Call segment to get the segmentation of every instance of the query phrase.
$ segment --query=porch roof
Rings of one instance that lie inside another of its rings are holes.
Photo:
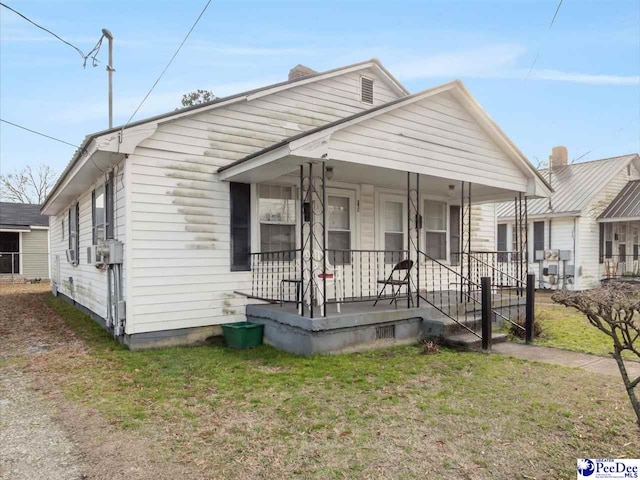
[[[635,220],[640,220],[640,180],[635,180],[627,183],[625,186],[598,218],[599,221],[604,222]]]
[[[548,183],[474,99],[459,79],[445,84],[395,100],[288,138],[219,169],[220,179],[232,181],[251,181],[249,172],[266,167],[279,175],[293,172],[297,166],[310,161],[335,160],[450,179],[481,184],[500,189],[524,192],[531,196],[548,196],[552,190]],[[357,135],[367,140],[357,145]],[[425,124],[419,122],[425,118],[429,121]],[[418,103],[432,100],[432,104]],[[374,134],[364,131],[369,128]]]

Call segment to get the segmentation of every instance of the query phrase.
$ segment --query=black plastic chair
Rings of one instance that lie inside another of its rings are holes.
[[[397,303],[399,298],[405,298],[399,296],[403,286],[405,286],[407,290],[407,297],[410,301],[412,307],[413,305],[413,300],[409,294],[410,273],[414,263],[412,260],[406,259],[397,263],[393,268],[390,274],[386,279],[377,281],[377,283],[382,285],[380,290],[374,303],[376,307],[377,302],[382,299],[382,296],[387,286],[391,286],[392,290],[392,294],[390,304],[395,302],[395,306],[397,309]],[[401,274],[397,276],[400,278],[393,278],[395,273],[405,271],[404,278]]]

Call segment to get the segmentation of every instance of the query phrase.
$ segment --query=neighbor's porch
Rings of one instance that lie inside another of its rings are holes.
[[[640,219],[612,220],[600,222],[600,277],[603,281],[614,280],[629,280],[640,278]]]

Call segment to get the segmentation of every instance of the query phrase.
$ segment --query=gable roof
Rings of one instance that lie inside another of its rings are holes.
[[[32,204],[27,204],[0,202],[0,227],[19,227],[42,226],[49,226],[49,221],[48,217],[40,214],[40,205]]]
[[[512,156],[516,158],[522,168],[529,171],[547,189],[551,192],[551,187],[537,169],[533,166],[486,112],[471,95],[460,80],[456,80],[403,97],[397,99],[337,120],[308,131],[298,134],[249,155],[218,169],[219,173],[227,170],[290,144],[298,140],[305,139],[313,140],[313,135],[321,133],[328,134],[338,130],[417,101],[446,91],[458,91],[473,109],[479,118],[479,124],[488,130],[492,130],[495,135],[511,150]]]
[[[601,220],[616,220],[636,218],[640,218],[640,180],[634,180],[627,183],[626,185],[598,218]]]
[[[193,112],[211,109],[236,101],[240,101],[256,95],[260,95],[305,84],[339,75],[348,70],[360,70],[373,67],[379,70],[384,80],[402,95],[408,95],[409,91],[386,69],[377,58],[372,59],[281,82],[265,86],[220,98],[216,98],[212,101],[175,110],[143,119],[137,121],[103,130],[86,135],[82,143],[74,153],[70,161],[65,168],[43,203],[42,210],[46,207],[49,201],[57,191],[69,173],[82,156],[83,152],[86,153],[91,142],[99,137],[143,125],[160,121],[167,121],[175,117],[187,115]]]
[[[590,202],[618,173],[632,161],[639,158],[637,154],[630,154],[621,156],[572,164],[552,169],[550,173],[549,169],[539,170],[545,178],[550,178],[550,183],[554,191],[549,199],[532,199],[528,200],[527,208],[529,216],[540,215],[579,215]],[[514,218],[514,202],[498,203],[497,212],[498,218]]]

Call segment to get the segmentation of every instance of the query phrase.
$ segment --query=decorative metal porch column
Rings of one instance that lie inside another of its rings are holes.
[[[526,284],[528,269],[528,224],[527,201],[527,197],[520,192],[515,198],[515,221],[514,236],[516,248],[516,277],[518,280],[518,291],[520,295],[524,295],[524,285]]]
[[[420,213],[420,178],[419,174],[415,174],[415,179],[412,183],[412,178],[414,175],[409,172],[407,174],[407,207],[408,258],[414,262],[412,272],[409,276],[408,297],[408,309],[411,306],[412,292],[415,292],[416,300],[416,306],[420,307],[420,243],[422,228],[422,217]]]
[[[320,175],[314,175],[314,166],[311,162],[306,166],[301,164],[300,171],[300,227],[301,277],[302,284],[301,291],[302,312],[304,313],[304,302],[308,299],[309,316],[314,319],[316,302],[321,308],[321,315],[326,317],[326,252],[327,242],[325,225],[327,220],[325,211],[326,197],[325,164],[323,161],[319,166],[321,170]],[[322,280],[321,285],[318,280]]]
[[[468,298],[472,295],[471,246],[471,183],[463,181],[461,187],[461,208],[460,231],[460,261],[461,277],[466,280],[466,284],[461,281],[460,290],[460,301],[464,302],[464,290],[466,289]]]

